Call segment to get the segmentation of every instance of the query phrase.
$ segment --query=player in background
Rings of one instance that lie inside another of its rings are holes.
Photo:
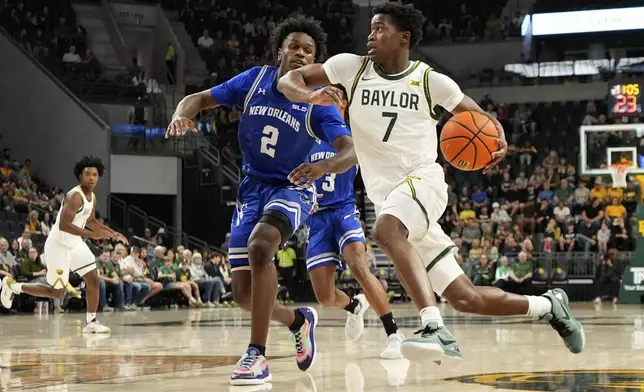
[[[343,99],[341,91],[331,84],[341,84],[349,94],[349,113],[356,152],[368,194],[375,205],[378,217],[372,233],[377,244],[394,261],[398,276],[420,311],[422,322],[422,336],[404,340],[401,350],[406,357],[426,357],[428,351],[453,357],[461,357],[452,335],[446,330],[425,277],[429,277],[432,287],[458,311],[486,315],[528,315],[548,320],[572,353],[580,353],[586,343],[582,325],[571,316],[567,295],[560,289],[551,290],[542,296],[525,296],[508,293],[494,287],[475,287],[458,266],[454,254],[457,248],[436,222],[446,209],[447,188],[441,166],[437,163],[437,137],[435,129],[440,116],[436,111],[436,104],[454,114],[466,111],[475,111],[486,114],[471,98],[463,94],[457,84],[450,78],[434,71],[426,64],[409,60],[411,46],[421,41],[424,18],[421,12],[398,2],[374,6],[366,57],[345,53],[334,56],[323,64],[313,64],[290,72],[278,82],[278,89],[293,101],[337,106]],[[484,169],[484,173],[503,159],[507,145],[502,127],[495,118],[489,116],[500,132],[499,150],[493,154],[494,160]],[[322,85],[325,89],[313,90]]]
[[[49,298],[60,298],[68,285],[70,272],[79,274],[86,283],[86,299],[87,305],[86,324],[82,333],[109,333],[111,329],[100,324],[96,317],[99,301],[99,281],[96,269],[96,259],[82,238],[102,239],[107,238],[127,244],[127,239],[121,234],[114,231],[96,219],[96,199],[94,190],[105,169],[103,164],[99,158],[88,156],[76,163],[73,170],[79,184],[68,192],[44,246],[44,253],[47,263],[47,285],[38,283],[18,283],[10,277],[5,277],[2,282],[1,303],[7,308],[11,307],[14,295],[25,293],[33,296]]]
[[[192,118],[201,110],[219,105],[238,106],[242,111],[238,133],[239,142],[243,155],[242,169],[246,176],[239,186],[237,208],[233,216],[229,246],[229,257],[233,272],[233,293],[236,301],[243,308],[251,312],[251,336],[248,348],[233,371],[230,382],[234,385],[251,385],[264,383],[272,379],[265,356],[266,342],[271,319],[286,325],[294,334],[297,353],[296,360],[300,370],[307,370],[314,362],[316,350],[314,332],[317,322],[317,314],[313,308],[288,309],[276,303],[277,275],[273,259],[279,248],[308,217],[316,201],[315,186],[295,186],[289,182],[288,175],[307,159],[316,138],[329,142],[339,151],[328,163],[328,171],[338,173],[348,170],[356,161],[350,134],[336,108],[290,102],[276,88],[277,80],[288,71],[312,63],[325,54],[326,35],[319,22],[299,16],[285,20],[275,30],[272,37],[272,48],[280,65],[253,68],[212,89],[188,96],[179,103],[166,136],[183,135],[189,129],[196,131]]]
[[[307,223],[310,229],[306,258],[308,270],[317,299],[322,305],[347,310],[347,318],[344,334],[349,341],[355,341],[362,335],[364,328],[364,314],[371,305],[379,316],[388,338],[387,348],[379,355],[384,359],[394,359],[403,358],[399,347],[404,337],[398,330],[389,304],[388,297],[378,279],[371,273],[366,253],[366,241],[355,203],[354,181],[358,171],[357,165],[342,174],[328,173],[327,160],[337,153],[336,149],[328,143],[318,140],[310,153],[309,162],[301,165],[290,174],[291,181],[297,185],[310,182],[312,178],[321,175],[315,182],[316,190],[321,196],[318,200],[318,210],[310,216]],[[350,298],[342,291],[336,288],[335,273],[342,266],[340,255],[344,258],[353,275],[362,288],[364,293]]]

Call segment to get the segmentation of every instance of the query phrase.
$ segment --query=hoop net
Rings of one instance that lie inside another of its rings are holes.
[[[621,188],[625,188],[627,185],[627,180],[626,180],[628,172],[631,167],[631,163],[617,163],[609,165],[609,168],[614,188],[620,187]]]

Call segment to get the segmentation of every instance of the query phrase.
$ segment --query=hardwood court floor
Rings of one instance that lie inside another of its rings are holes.
[[[573,311],[583,322],[587,335],[587,347],[581,355],[571,355],[548,324],[537,324],[524,317],[492,318],[460,315],[444,307],[445,320],[458,340],[465,358],[457,367],[438,366],[432,363],[410,364],[406,360],[382,361],[377,357],[385,342],[384,333],[375,314],[370,310],[365,334],[357,343],[346,343],[344,337],[344,311],[319,309],[320,324],[317,330],[319,353],[316,363],[308,375],[297,370],[294,359],[294,348],[286,329],[275,325],[271,332],[268,353],[273,378],[272,390],[277,392],[448,391],[644,391],[644,307],[606,304],[598,311],[588,304],[574,304]],[[220,391],[247,392],[255,389],[229,386],[228,381],[232,367],[246,347],[249,334],[247,314],[239,309],[217,309],[213,310],[184,310],[102,314],[99,318],[113,330],[108,339],[88,339],[81,336],[84,314],[51,315],[45,316],[27,315],[0,317],[0,381],[3,390],[66,391],[187,391]],[[394,313],[405,334],[411,335],[417,324],[416,310],[407,305],[395,305]]]

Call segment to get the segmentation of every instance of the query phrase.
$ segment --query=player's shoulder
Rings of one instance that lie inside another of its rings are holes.
[[[367,57],[351,53],[339,53],[329,58],[325,63],[329,63],[330,62],[339,64],[344,65],[361,64],[366,61]]]

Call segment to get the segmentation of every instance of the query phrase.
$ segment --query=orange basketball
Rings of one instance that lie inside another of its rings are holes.
[[[440,148],[446,160],[453,166],[458,169],[465,171],[475,171],[484,168],[488,163],[492,161],[492,154],[499,149],[497,140],[499,133],[496,127],[489,117],[481,113],[469,111],[456,114],[445,124],[440,135]]]

